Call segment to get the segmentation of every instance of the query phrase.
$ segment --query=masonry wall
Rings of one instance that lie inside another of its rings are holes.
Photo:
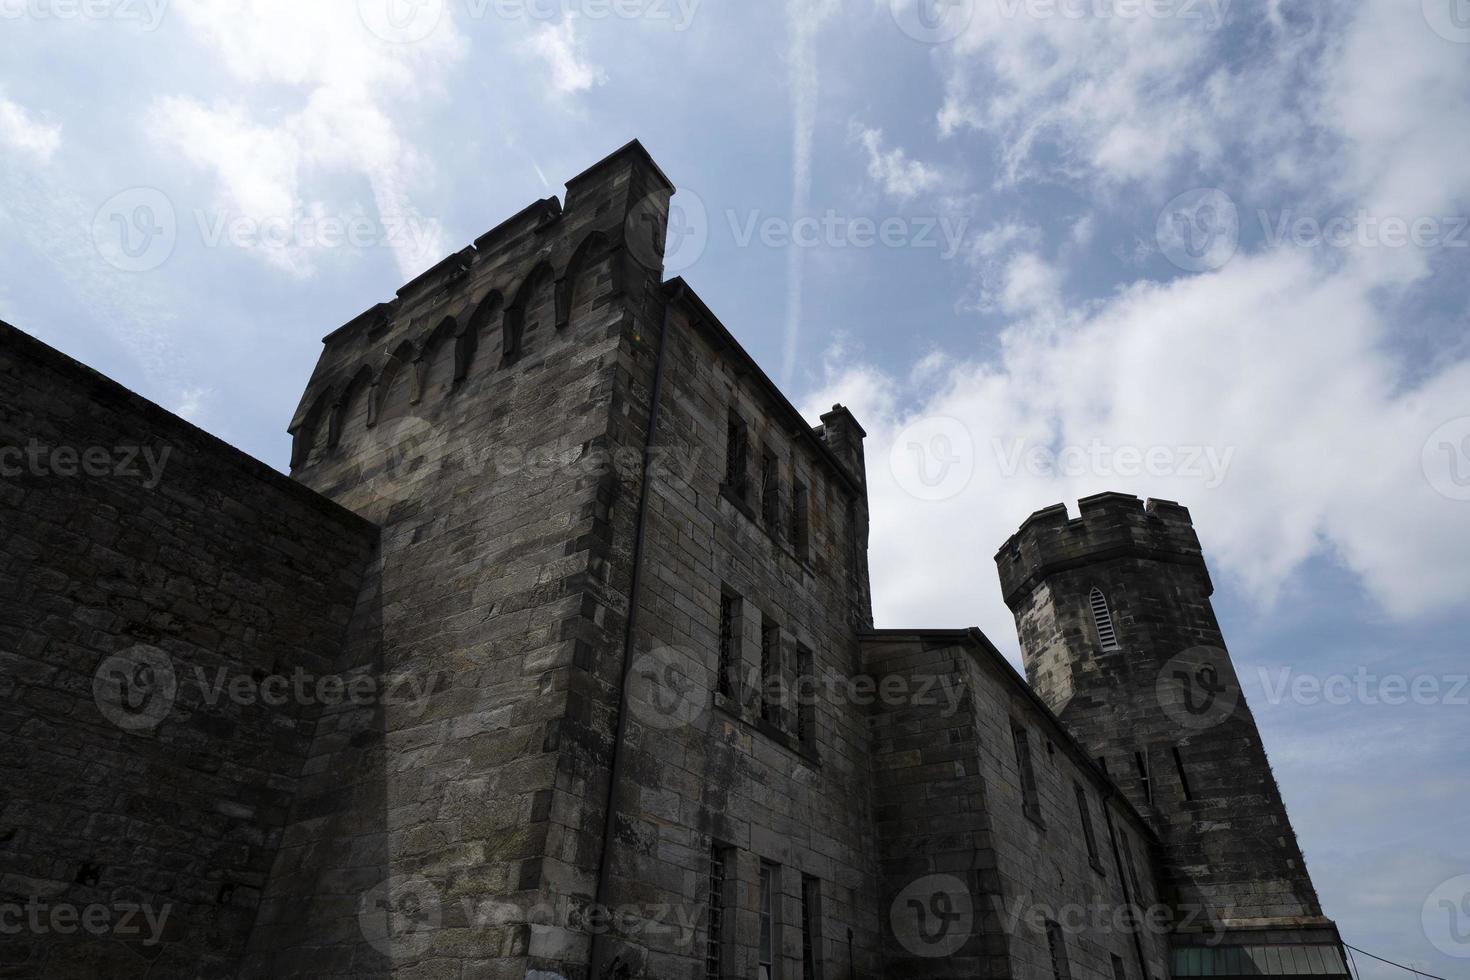
[[[990,644],[974,632],[909,633],[895,630],[864,635],[864,668],[881,691],[885,680],[893,694],[876,703],[872,715],[875,815],[883,875],[885,977],[931,980],[988,977],[1046,980],[1055,976],[1046,922],[1056,923],[1060,975],[1078,980],[1115,980],[1115,959],[1122,977],[1151,979],[1168,975],[1167,918],[1160,924],[1150,828],[1078,748]],[[1028,745],[1033,790],[1029,795],[1016,748],[1018,735]]]
[[[627,592],[639,462],[616,454],[625,420],[629,351],[651,333],[647,314],[671,188],[638,148],[629,147],[569,183],[566,209],[553,199],[532,206],[330,336],[294,422],[297,479],[382,526],[382,553],[356,604],[349,656],[387,679],[410,678],[409,699],[384,700],[360,740],[324,721],[312,748],[310,792],[293,816],[251,946],[250,976],[458,976],[463,969],[478,977],[571,976],[586,966],[589,938],[576,913],[594,894]]]
[[[1169,901],[1179,909],[1185,931],[1222,925],[1242,929],[1325,924],[1319,905],[1256,728],[1210,604],[1212,588],[1188,512],[1176,504],[1105,493],[1081,502],[1081,517],[1072,521],[1060,505],[1035,514],[997,557],[1006,598],[1014,611],[1030,681],[1088,750],[1102,759],[1132,802],[1149,817],[1164,841],[1163,870]],[[1117,650],[1104,650],[1089,599],[1094,588],[1105,597],[1117,635]]]
[[[804,877],[815,969],[826,978],[878,977],[876,899],[865,710],[842,692],[828,695],[826,680],[846,680],[859,670],[854,620],[867,622],[866,505],[862,484],[861,431],[844,411],[831,412],[820,430],[812,431],[683,283],[668,285],[671,307],[651,480],[629,717],[609,904],[634,920],[615,934],[617,954],[635,977],[688,980],[705,977],[707,957],[717,958],[724,976],[754,977],[760,961],[760,867],[772,864],[775,959],[780,977],[802,976]],[[711,935],[711,859],[716,853],[724,868],[723,928]],[[720,683],[722,596],[734,602],[725,690]],[[762,632],[774,623],[780,630],[766,657],[782,680],[772,688],[762,688]],[[793,521],[797,484],[806,488],[805,542]],[[766,457],[775,460],[773,500],[767,506],[761,476]],[[727,439],[733,417],[745,430],[744,451],[732,454]],[[652,363],[631,374],[640,393],[652,386]],[[670,913],[688,927],[667,930],[649,918]],[[743,495],[729,460],[747,469]],[[821,685],[799,686],[799,671]]]
[[[9,326],[0,324],[0,733],[0,975],[58,978],[233,977],[298,789],[322,700],[314,694],[268,706],[257,697],[266,678],[335,677],[348,618],[376,541],[375,527]]]

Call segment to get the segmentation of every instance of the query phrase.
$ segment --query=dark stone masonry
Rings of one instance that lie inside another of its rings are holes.
[[[874,629],[870,604],[863,429],[840,405],[810,427],[684,280],[663,281],[662,258],[672,183],[634,142],[505,222],[330,335],[295,416],[289,479],[7,325],[0,336],[0,978],[403,978],[407,980],[812,980],[1165,980],[1190,977],[1346,977],[1336,930],[1321,909],[1210,606],[1211,582],[1186,509],[1112,493],[1035,513],[997,555],[1004,597],[1016,614],[1029,685],[978,630]]]

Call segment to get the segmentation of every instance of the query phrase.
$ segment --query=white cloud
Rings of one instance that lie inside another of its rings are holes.
[[[1446,421],[1470,415],[1470,360],[1446,361],[1410,372],[1395,349],[1397,296],[1428,281],[1437,252],[1419,248],[1352,247],[1340,250],[1250,246],[1221,270],[1167,282],[1135,281],[1080,307],[1063,299],[1070,249],[1110,232],[1090,217],[1055,229],[1061,253],[1046,254],[1042,233],[1021,219],[1002,222],[977,240],[968,256],[982,304],[1010,320],[995,361],[959,356],[912,398],[900,370],[840,361],[809,406],[849,403],[868,430],[877,614],[883,625],[979,623],[1000,642],[1015,636],[1009,615],[996,596],[993,554],[1031,510],[1108,489],[1177,499],[1190,506],[1216,572],[1268,606],[1308,559],[1326,557],[1355,572],[1368,596],[1394,617],[1453,610],[1470,588],[1464,504],[1438,493],[1424,471],[1425,442]],[[1227,80],[1215,57],[1216,35],[1163,22],[987,21],[984,6],[947,71],[950,95],[941,116],[953,132],[972,125],[1002,140],[1002,183],[1064,178],[1116,199],[1164,198],[1181,170],[1236,153],[1239,186],[1306,211],[1346,201],[1384,218],[1461,215],[1469,197],[1470,62],[1426,28],[1415,1],[1379,0],[1346,24],[1266,22],[1273,42]],[[907,424],[924,417],[958,418],[971,436],[976,474],[965,492],[938,504],[914,499],[890,466],[890,451]],[[1015,466],[1015,447],[1086,452],[1093,447],[1175,450],[1173,468],[1127,476],[1116,460],[1060,473]],[[1193,451],[1213,450],[1217,467],[1180,472]],[[945,541],[946,561],[938,566],[914,541]],[[1331,154],[1299,153],[1306,138]],[[1036,153],[1043,140],[1060,152]]]
[[[552,89],[559,95],[570,95],[587,90],[606,81],[606,75],[602,68],[588,62],[580,47],[575,31],[575,17],[567,16],[558,23],[549,23],[539,26],[525,44],[530,52],[544,61],[550,72]]]
[[[151,135],[216,176],[219,187],[212,212],[203,219],[214,228],[224,219],[245,218],[249,225],[243,243],[263,260],[295,276],[310,276],[331,241],[330,222],[360,219],[368,212],[360,203],[327,203],[326,197],[345,186],[327,179],[351,174],[365,177],[372,194],[373,231],[354,236],[355,242],[391,248],[404,278],[414,276],[449,251],[439,220],[423,216],[413,204],[413,189],[428,182],[432,167],[404,136],[393,114],[398,104],[411,104],[435,90],[446,67],[462,55],[464,44],[447,18],[418,43],[391,43],[374,36],[360,20],[334,7],[277,0],[187,0],[173,8],[239,81],[261,88],[284,85],[300,91],[298,108],[288,112],[242,100],[214,105],[179,96],[157,99],[146,116]]]
[[[862,126],[854,122],[851,128],[851,137],[862,145],[867,152],[869,177],[877,182],[886,195],[904,201],[940,186],[943,178],[937,169],[920,161],[911,159],[901,147],[885,150],[883,130]]]
[[[48,162],[60,145],[62,128],[60,124],[47,122],[37,118],[22,106],[0,95],[0,145],[29,156],[42,163]]]

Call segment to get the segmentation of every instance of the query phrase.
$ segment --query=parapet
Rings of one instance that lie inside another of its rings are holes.
[[[1179,564],[1195,564],[1204,572],[1203,553],[1187,508],[1171,500],[1144,500],[1130,494],[1106,492],[1079,500],[1080,517],[1070,518],[1065,504],[1057,504],[1033,513],[996,554],[1005,602],[1013,609],[1036,585],[1054,573],[1121,557],[1143,558]]]

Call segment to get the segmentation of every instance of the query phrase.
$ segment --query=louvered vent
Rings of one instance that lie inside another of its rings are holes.
[[[1120,649],[1111,616],[1105,596],[1099,589],[1095,588],[1090,593],[1090,602],[1098,637],[1103,651],[1116,651]]]

